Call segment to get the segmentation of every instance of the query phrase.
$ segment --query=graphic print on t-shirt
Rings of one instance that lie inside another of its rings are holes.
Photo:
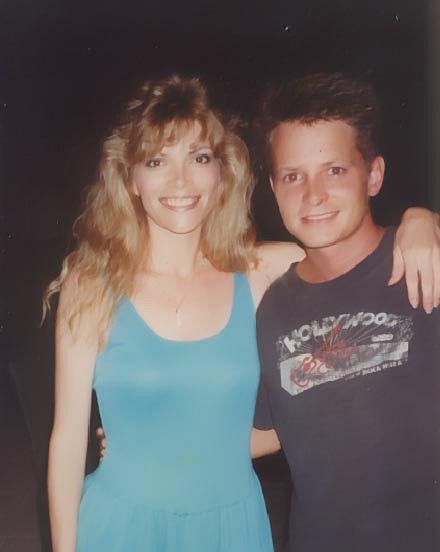
[[[328,382],[365,375],[405,364],[408,358],[408,347],[413,335],[413,322],[411,317],[392,314],[384,312],[359,312],[355,314],[342,314],[311,321],[294,330],[290,334],[280,336],[277,341],[279,365],[282,387],[290,394],[294,396],[314,387]]]

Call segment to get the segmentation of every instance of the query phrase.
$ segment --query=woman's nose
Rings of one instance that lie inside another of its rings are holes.
[[[173,183],[176,187],[181,188],[185,186],[187,178],[185,164],[182,162],[176,162],[173,172]]]

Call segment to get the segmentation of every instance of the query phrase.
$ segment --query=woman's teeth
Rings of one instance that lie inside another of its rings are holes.
[[[198,197],[194,196],[190,196],[192,197],[172,198],[161,198],[160,201],[162,204],[174,207],[184,207],[189,206],[195,203],[198,199]]]

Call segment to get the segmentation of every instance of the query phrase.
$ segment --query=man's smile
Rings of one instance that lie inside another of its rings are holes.
[[[302,221],[306,223],[313,223],[317,222],[317,223],[330,220],[334,218],[338,215],[339,211],[330,211],[328,212],[322,213],[304,216],[302,217]]]

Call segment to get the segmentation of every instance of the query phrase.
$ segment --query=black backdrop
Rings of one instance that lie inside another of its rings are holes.
[[[59,269],[61,259],[71,245],[68,232],[80,206],[81,191],[93,178],[100,142],[117,107],[139,81],[161,72],[175,72],[201,75],[208,84],[216,104],[249,118],[254,112],[258,96],[267,83],[316,70],[345,70],[373,79],[384,102],[383,150],[387,163],[386,185],[374,209],[380,222],[395,221],[407,204],[434,206],[439,197],[434,177],[436,145],[432,143],[436,60],[434,48],[437,13],[434,0],[333,0],[237,1],[232,4],[211,0],[118,2],[114,0],[87,3],[51,0],[3,0],[0,6],[0,166],[2,210],[2,259],[3,289],[1,337],[2,367],[12,367],[28,415],[38,466],[43,466],[51,404],[51,347],[48,327],[43,334],[38,330],[42,289]],[[266,182],[260,177],[254,201],[254,210],[259,236],[265,239],[286,238]]]
[[[432,119],[430,99],[430,4],[421,0],[365,0],[238,2],[233,5],[208,0],[176,1],[100,2],[81,7],[77,2],[38,0],[4,0],[0,8],[1,33],[0,44],[1,168],[5,231],[3,249],[7,275],[6,350],[21,348],[25,332],[36,325],[39,314],[39,291],[58,268],[60,259],[69,246],[68,235],[74,215],[78,212],[82,188],[92,181],[99,147],[113,113],[140,79],[168,71],[201,75],[210,87],[216,104],[247,117],[253,113],[258,95],[268,82],[316,70],[349,70],[369,77],[375,82],[384,102],[383,150],[387,161],[386,185],[375,209],[380,220],[395,220],[407,204],[434,205],[435,190],[430,171],[430,123]],[[255,215],[260,237],[273,239],[285,237],[266,183],[260,178],[255,199]]]

